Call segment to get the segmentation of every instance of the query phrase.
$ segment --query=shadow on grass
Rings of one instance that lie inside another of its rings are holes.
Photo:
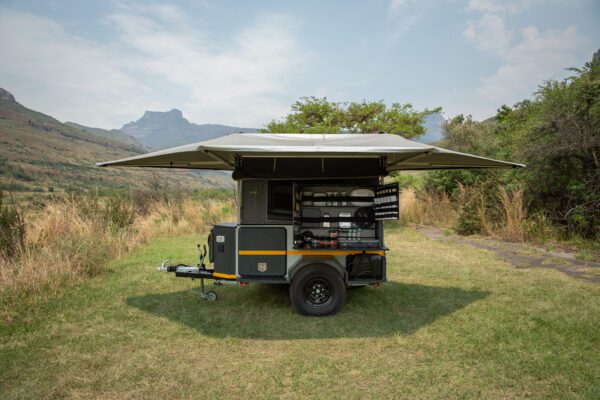
[[[227,286],[217,288],[219,299],[212,303],[200,299],[198,289],[131,297],[127,299],[127,304],[149,313],[190,327],[207,336],[273,340],[313,338],[360,338],[396,335],[408,335],[440,318],[487,296],[490,292],[389,282],[377,290],[370,287],[348,291],[346,302],[340,312],[334,316],[318,318],[302,316],[294,312],[289,299],[287,286],[254,284],[246,288]]]

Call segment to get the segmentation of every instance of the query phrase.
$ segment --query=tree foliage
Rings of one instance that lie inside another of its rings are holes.
[[[446,136],[441,145],[453,149],[499,159],[505,159],[525,163],[528,168],[520,170],[492,171],[442,171],[429,173],[424,184],[426,188],[453,193],[459,183],[467,186],[486,181],[494,180],[505,186],[524,184],[531,211],[545,214],[557,224],[566,228],[569,232],[591,237],[600,236],[600,59],[596,59],[579,69],[571,69],[574,75],[562,81],[550,80],[541,85],[532,100],[525,100],[510,107],[505,105],[500,108],[494,118],[481,122],[474,121],[471,117],[458,116],[445,125]]]
[[[384,132],[400,135],[407,138],[415,138],[426,132],[422,124],[424,116],[439,111],[439,107],[432,110],[416,111],[411,104],[394,103],[388,106],[383,101],[367,102],[350,102],[342,103],[329,101],[325,98],[309,97],[302,97],[291,106],[292,112],[280,121],[273,121],[266,126],[265,132],[292,133],[365,133]]]

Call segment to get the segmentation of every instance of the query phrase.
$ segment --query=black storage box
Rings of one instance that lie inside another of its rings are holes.
[[[386,274],[386,261],[385,256],[369,254],[360,254],[358,255],[351,255],[347,256],[347,268],[349,276],[349,280],[385,280]]]

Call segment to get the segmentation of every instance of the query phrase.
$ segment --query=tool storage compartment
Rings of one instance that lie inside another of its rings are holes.
[[[341,180],[325,182],[296,182],[294,192],[294,248],[319,249],[383,249],[383,225],[380,220],[389,219],[398,219],[399,200],[398,184],[379,185],[379,179],[360,179],[348,181]]]
[[[349,255],[346,260],[346,264],[349,280],[386,280],[386,260],[385,256],[370,254],[359,254],[357,255]]]
[[[243,277],[254,277],[252,278],[264,277],[285,276],[287,267],[286,263],[287,237],[287,232],[285,228],[281,227],[249,227],[241,226],[238,232],[238,243],[239,251],[238,268],[239,274]]]

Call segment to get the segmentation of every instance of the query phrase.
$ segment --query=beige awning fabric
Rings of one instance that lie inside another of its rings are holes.
[[[402,170],[445,169],[464,168],[513,168],[524,167],[523,164],[507,162],[449,150],[409,140],[397,135],[385,134],[273,134],[237,133],[209,140],[123,159],[98,163],[100,167],[117,166],[178,168],[225,170],[233,171],[240,167],[241,160],[253,158],[273,160],[273,170],[276,171],[276,159],[294,158],[299,159],[365,159],[378,158],[388,172]]]

